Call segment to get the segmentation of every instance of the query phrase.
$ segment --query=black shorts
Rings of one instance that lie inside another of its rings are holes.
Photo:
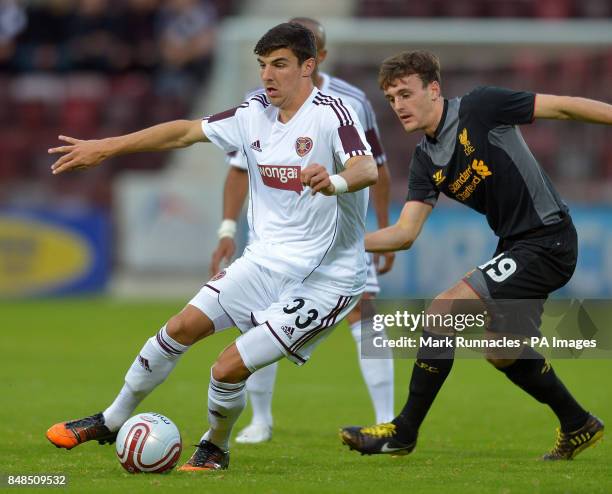
[[[566,216],[561,222],[512,238],[500,239],[496,250],[492,259],[466,275],[463,280],[490,306],[497,307],[490,329],[494,331],[509,332],[527,335],[539,334],[539,328],[544,304],[549,294],[565,285],[574,273],[578,256],[577,234],[570,217]],[[516,299],[516,303],[509,302]]]

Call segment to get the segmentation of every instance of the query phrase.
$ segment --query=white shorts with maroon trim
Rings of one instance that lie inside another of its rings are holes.
[[[357,304],[359,296],[339,295],[309,286],[308,280],[303,282],[270,270],[242,257],[234,262],[223,271],[212,278],[189,303],[199,309],[214,321],[216,332],[235,326],[243,333],[254,331],[258,334],[242,335],[236,343],[245,363],[252,370],[259,367],[271,352],[267,346],[272,345],[290,360],[299,365],[306,362],[314,349]],[[242,340],[251,344],[242,344]]]

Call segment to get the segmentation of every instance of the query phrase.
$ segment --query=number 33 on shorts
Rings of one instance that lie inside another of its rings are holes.
[[[295,325],[300,329],[304,329],[314,322],[318,317],[318,311],[315,309],[310,309],[305,316],[298,315],[295,320]],[[283,312],[287,314],[292,314],[298,311],[303,308],[306,302],[303,298],[296,298],[293,300],[293,304],[288,304],[283,308]]]
[[[517,268],[516,261],[508,257],[508,252],[502,252],[502,253],[478,267],[495,282],[503,282],[515,272]]]

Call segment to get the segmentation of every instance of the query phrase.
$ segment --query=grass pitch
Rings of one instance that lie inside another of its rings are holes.
[[[50,301],[0,303],[2,319],[0,380],[3,389],[0,410],[0,474],[66,474],[70,480],[64,489],[73,492],[137,492],[276,493],[446,492],[543,493],[612,493],[612,450],[605,440],[570,462],[542,463],[536,459],[553,445],[556,421],[552,413],[516,388],[484,361],[458,360],[425,422],[414,454],[399,459],[382,456],[362,457],[342,446],[336,434],[340,425],[373,424],[373,412],[357,365],[355,345],[346,326],[342,326],[318,348],[309,364],[300,369],[288,362],[281,362],[274,401],[275,427],[273,441],[259,446],[233,445],[229,471],[200,474],[172,472],[166,475],[130,475],[120,467],[112,447],[88,443],[68,452],[54,448],[45,438],[45,430],[57,421],[82,417],[106,408],[122,385],[123,375],[147,337],[155,333],[167,318],[182,307],[182,303],[122,302],[105,299],[65,299]],[[205,427],[205,403],[210,367],[218,353],[238,334],[234,330],[199,343],[184,356],[172,376],[141,405],[137,411],[156,411],[171,417],[181,431],[184,443],[182,462],[188,458]],[[553,361],[556,370],[581,403],[605,421],[612,423],[612,394],[608,380],[612,374],[612,362],[608,360]],[[396,363],[396,411],[404,404],[412,362],[399,359]],[[247,408],[237,427],[245,426],[251,414]],[[19,493],[30,489],[12,487]]]

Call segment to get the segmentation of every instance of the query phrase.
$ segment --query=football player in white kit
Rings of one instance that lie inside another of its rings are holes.
[[[288,21],[299,23],[313,32],[317,45],[317,66],[312,75],[313,83],[323,93],[340,99],[354,109],[364,130],[379,171],[378,183],[372,187],[373,202],[379,228],[388,227],[389,185],[390,179],[373,109],[364,92],[341,79],[336,78],[317,70],[328,54],[325,46],[326,36],[323,26],[317,20],[296,16]],[[228,155],[227,162],[230,166],[224,188],[223,220],[219,229],[219,243],[211,258],[211,275],[220,271],[222,261],[229,262],[237,249],[234,240],[237,220],[248,192],[248,166],[240,151]],[[273,423],[272,408],[272,397],[278,364],[274,363],[256,372],[248,378],[246,387],[253,414],[250,424],[238,433],[235,440],[239,443],[253,444],[271,440]],[[373,405],[377,423],[389,422],[394,417],[394,369],[392,352],[387,348],[387,354],[378,359],[357,359]],[[361,333],[361,306],[376,295],[380,290],[377,278],[377,271],[382,274],[390,270],[394,259],[393,253],[386,253],[381,256],[385,263],[379,267],[374,261],[372,254],[368,254],[368,266],[366,288],[361,300],[346,318],[356,343],[358,358],[361,352],[362,339],[372,338],[374,334]],[[245,100],[264,92],[263,87],[247,94]]]
[[[265,93],[228,110],[197,121],[177,120],[119,137],[86,141],[60,135],[65,144],[48,151],[63,155],[51,166],[54,174],[98,165],[106,158],[135,152],[168,150],[211,141],[228,152],[240,150],[247,156],[250,193],[248,219],[254,237],[241,258],[210,280],[179,314],[175,315],[144,345],[125,376],[125,384],[112,404],[104,411],[85,418],[57,423],[47,431],[47,438],[58,447],[70,449],[86,441],[113,442],[121,425],[132,415],[137,405],[168,376],[181,356],[192,344],[218,331],[237,326],[243,334],[222,352],[212,367],[208,393],[208,428],[192,456],[180,470],[215,470],[229,467],[229,440],[232,428],[246,404],[245,382],[251,373],[284,357],[301,366],[309,357],[313,350],[354,307],[366,285],[366,257],[364,249],[365,216],[368,198],[367,187],[377,182],[377,169],[361,126],[353,110],[338,99],[325,94],[313,86],[311,76],[316,64],[316,45],[312,32],[297,23],[282,23],[266,33],[255,47]]]

